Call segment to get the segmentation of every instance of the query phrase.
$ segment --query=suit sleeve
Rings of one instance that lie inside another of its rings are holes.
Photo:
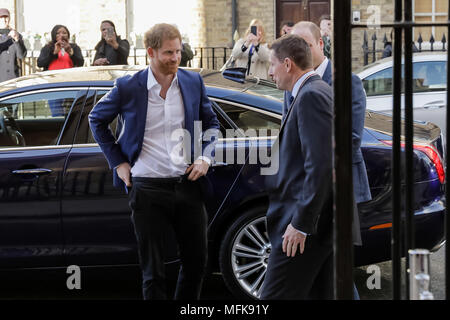
[[[353,162],[357,162],[361,160],[359,155],[361,143],[364,127],[365,116],[366,106],[366,96],[364,88],[362,82],[359,77],[352,73],[352,146]]]
[[[108,126],[120,113],[121,108],[119,88],[118,87],[118,83],[116,80],[116,83],[112,90],[101,99],[94,107],[89,116],[89,124],[95,140],[99,145],[105,156],[111,169],[116,167],[120,164],[128,161],[122,152],[119,145],[117,144],[113,134]]]
[[[202,77],[198,73],[199,81],[200,79],[201,93],[200,120],[202,121],[202,132],[208,131],[208,135],[203,138],[202,145],[202,154],[207,157],[211,159],[214,155],[214,146],[217,142],[220,125],[216,114],[213,109],[210,101],[206,93],[206,89],[204,85]],[[212,152],[205,152],[206,147]]]
[[[301,144],[301,150],[304,160],[304,169],[305,173],[304,184],[304,194],[300,195],[292,215],[291,225],[295,228],[309,234],[314,234],[316,230],[316,224],[320,215],[325,205],[332,195],[332,104],[331,97],[315,91],[308,91],[303,94],[301,101],[304,107],[300,108],[296,106],[295,111],[297,115],[298,133]]]

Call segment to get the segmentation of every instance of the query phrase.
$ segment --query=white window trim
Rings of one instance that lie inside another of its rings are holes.
[[[417,1],[413,1],[412,7],[413,11],[413,18],[415,22],[415,17],[418,17],[431,16],[431,22],[436,22],[435,18],[441,16],[446,16],[449,14],[446,12],[436,12],[436,0],[432,0],[432,12],[418,13],[415,12],[415,2]],[[435,27],[433,25],[431,32],[435,39],[434,47],[440,44],[441,48],[442,46],[441,39],[436,39],[435,31]],[[418,34],[416,38],[414,27],[413,29],[413,41],[417,43]],[[430,45],[429,39],[426,39],[421,45],[426,44]],[[447,37],[448,39],[448,34]]]

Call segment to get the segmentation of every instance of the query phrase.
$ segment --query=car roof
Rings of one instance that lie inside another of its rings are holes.
[[[380,59],[375,62],[362,67],[354,72],[361,77],[364,77],[387,67],[388,66],[392,66],[393,62],[393,56],[381,59]],[[413,62],[436,61],[447,61],[447,52],[442,52],[434,51],[432,52],[418,52],[413,54]],[[402,63],[404,63],[404,56],[402,56]]]

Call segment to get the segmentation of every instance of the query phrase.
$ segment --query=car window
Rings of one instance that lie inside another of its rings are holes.
[[[277,135],[277,133],[271,131],[280,129],[281,120],[269,114],[262,111],[258,111],[247,108],[234,105],[222,102],[219,102],[219,104],[222,109],[226,114],[235,124],[238,128],[245,132],[250,129],[255,129],[259,135],[258,130],[266,129],[268,137],[272,135]]]
[[[30,94],[4,100],[0,102],[0,147],[29,146],[40,146],[53,145],[57,144],[59,136],[73,103],[77,97],[78,91],[74,90],[68,91],[55,91]]]
[[[413,64],[413,92],[424,92],[439,91],[446,88],[446,62],[442,61],[429,61],[427,62],[417,62]],[[393,93],[393,78],[392,67],[391,67],[373,74],[367,77],[363,81],[364,86],[367,96],[384,95],[389,95]],[[402,78],[404,75],[404,66],[402,66]],[[404,92],[404,88],[403,79],[402,80],[402,92]]]

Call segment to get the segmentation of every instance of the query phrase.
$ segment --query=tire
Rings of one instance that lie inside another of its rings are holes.
[[[231,292],[236,298],[245,299],[258,299],[261,293],[261,289],[267,268],[267,264],[271,248],[267,232],[265,215],[268,208],[262,206],[248,210],[238,217],[231,225],[224,237],[220,247],[219,258],[219,264],[225,283]]]

